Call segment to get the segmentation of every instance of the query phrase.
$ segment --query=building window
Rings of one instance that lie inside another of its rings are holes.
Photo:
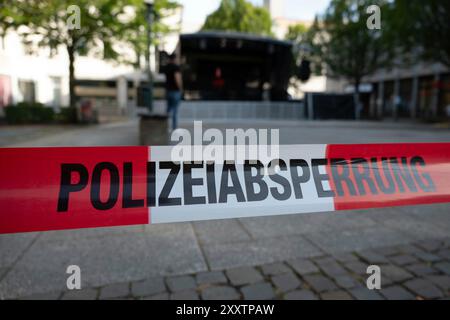
[[[19,80],[19,90],[23,98],[23,102],[33,103],[36,102],[35,91],[35,83],[32,81]]]
[[[54,108],[58,108],[61,107],[62,96],[61,85],[62,80],[61,77],[51,77],[51,79],[53,86],[53,98],[52,105]]]

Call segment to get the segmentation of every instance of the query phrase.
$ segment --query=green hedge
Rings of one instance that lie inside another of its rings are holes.
[[[19,103],[15,106],[9,106],[5,108],[5,113],[6,121],[11,124],[16,124],[39,123],[50,123],[54,121],[55,116],[54,109],[46,107],[42,104],[38,103]]]
[[[74,123],[77,121],[76,108],[61,108],[60,113],[55,113],[53,109],[40,103],[28,103],[22,102],[12,106],[7,106],[4,110],[7,123],[12,124],[46,124],[58,122],[61,123]]]

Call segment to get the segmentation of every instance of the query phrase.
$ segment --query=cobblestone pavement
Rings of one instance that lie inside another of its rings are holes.
[[[23,297],[23,299],[45,299],[82,300],[105,299],[185,300],[214,300],[227,299],[270,300],[275,299],[298,300],[346,300],[350,299],[367,300],[397,300],[450,299],[450,238],[440,240],[427,240],[414,244],[384,247],[376,249],[351,252],[344,252],[333,255],[321,255],[310,258],[297,259],[250,267],[242,267],[213,271],[166,277],[154,277],[138,281],[118,283],[100,287],[94,287],[62,292],[53,292]],[[369,290],[366,285],[367,267],[374,264],[381,267],[381,290]]]

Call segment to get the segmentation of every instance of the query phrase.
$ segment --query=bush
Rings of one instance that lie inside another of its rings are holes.
[[[62,108],[61,107],[60,111],[56,116],[57,121],[63,123],[76,123],[77,121],[77,112],[76,108],[66,107]]]
[[[9,106],[5,108],[5,115],[6,121],[10,124],[17,124],[40,123],[49,123],[53,122],[55,118],[55,114],[52,108],[46,107],[40,103],[30,103],[22,102],[14,106]]]

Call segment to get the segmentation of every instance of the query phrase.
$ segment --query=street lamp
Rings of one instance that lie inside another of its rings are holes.
[[[153,109],[153,76],[151,68],[151,53],[152,29],[154,10],[154,0],[144,0],[146,7],[146,18],[148,26],[147,39],[147,48],[148,52],[147,57],[147,62],[148,84],[148,97],[149,101],[147,106],[151,112]]]

